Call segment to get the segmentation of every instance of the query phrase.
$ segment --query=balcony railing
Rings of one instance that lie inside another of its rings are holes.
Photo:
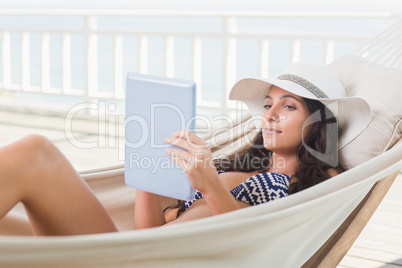
[[[102,100],[120,102],[124,99],[124,88],[126,72],[132,71],[195,80],[198,90],[197,104],[199,108],[226,114],[235,104],[227,100],[228,93],[235,81],[246,76],[265,77],[278,74],[279,70],[291,62],[306,60],[322,64],[329,63],[336,57],[351,51],[362,41],[396,21],[397,17],[389,13],[279,12],[162,11],[56,10],[0,10],[0,37],[1,47],[0,88],[9,95],[21,97],[23,93],[38,94],[43,98],[50,96],[74,97],[89,102]]]

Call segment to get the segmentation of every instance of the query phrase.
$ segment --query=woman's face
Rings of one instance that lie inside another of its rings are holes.
[[[302,133],[304,130],[304,136],[307,135],[310,128],[303,129],[303,124],[310,115],[307,107],[304,101],[300,96],[293,94],[278,87],[272,86],[267,96],[266,95],[262,124],[262,130],[264,142],[264,147],[269,150],[279,154],[295,154],[302,141]]]

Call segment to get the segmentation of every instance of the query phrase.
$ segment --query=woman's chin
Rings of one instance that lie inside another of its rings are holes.
[[[264,142],[264,145],[265,149],[269,150],[270,151],[275,151],[276,148],[277,150],[277,146],[275,144],[268,142]]]

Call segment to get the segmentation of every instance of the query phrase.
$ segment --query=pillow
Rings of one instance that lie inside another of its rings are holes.
[[[385,67],[379,65],[368,61],[358,56],[348,55],[339,58],[327,66],[330,71],[338,78],[345,87],[347,96],[356,96],[364,98],[370,104],[372,111],[372,119],[367,128],[352,141],[341,149],[339,152],[340,163],[347,169],[354,167],[382,153],[394,145],[402,137],[402,69]]]

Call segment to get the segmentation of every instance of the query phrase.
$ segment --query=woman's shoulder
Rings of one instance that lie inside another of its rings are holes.
[[[336,169],[334,168],[329,168],[327,171],[327,172],[329,176],[329,177],[333,177],[341,173]]]

